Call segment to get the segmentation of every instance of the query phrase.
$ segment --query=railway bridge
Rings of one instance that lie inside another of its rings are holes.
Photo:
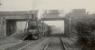
[[[61,20],[62,21],[64,22],[64,26],[63,24],[64,28],[64,34],[65,36],[69,34],[67,33],[69,33],[71,28],[70,27],[70,16],[69,18],[67,17],[44,17],[39,20],[43,22],[46,21],[59,21],[59,24]]]
[[[27,21],[28,19],[37,20],[37,11],[35,10],[31,11],[9,11],[11,12],[7,11],[9,12],[5,11],[6,12],[2,11],[4,12],[0,12],[0,38],[2,38],[10,35],[16,32],[17,30],[16,31],[17,27],[17,22],[23,21]]]

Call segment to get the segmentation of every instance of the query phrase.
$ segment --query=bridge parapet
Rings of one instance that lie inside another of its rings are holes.
[[[65,20],[65,18],[61,17],[59,18],[49,17],[47,18],[41,18],[42,21],[48,21],[51,20],[49,21],[56,20]]]

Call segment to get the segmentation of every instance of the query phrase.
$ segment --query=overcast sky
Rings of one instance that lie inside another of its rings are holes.
[[[94,7],[95,3],[95,0],[0,0],[2,4],[0,7],[0,11],[12,11],[19,10],[17,11],[25,10],[29,10],[37,8],[38,9],[62,9],[66,11],[64,12],[67,12],[74,8],[84,8],[91,12],[95,12],[95,5]]]

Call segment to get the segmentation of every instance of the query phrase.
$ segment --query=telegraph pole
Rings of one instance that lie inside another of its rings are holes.
[[[2,5],[1,0],[0,1],[0,7]]]

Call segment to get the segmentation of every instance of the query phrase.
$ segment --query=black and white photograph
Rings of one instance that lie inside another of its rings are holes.
[[[95,0],[0,0],[0,50],[95,50],[95,8],[94,3],[95,5]]]

